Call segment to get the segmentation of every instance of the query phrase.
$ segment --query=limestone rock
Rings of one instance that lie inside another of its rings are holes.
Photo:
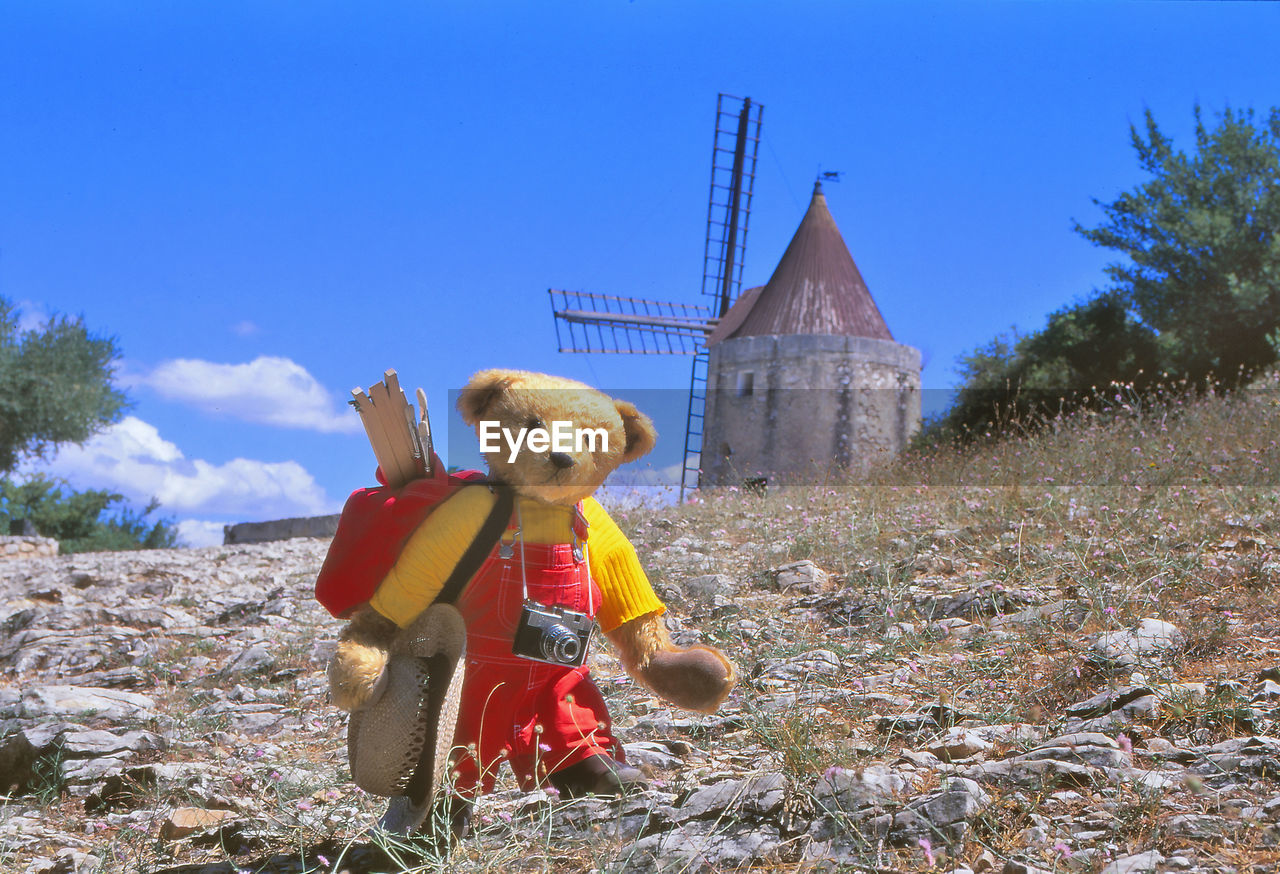
[[[1153,618],[1144,618],[1136,627],[1126,630],[1107,632],[1099,635],[1093,645],[1093,651],[1100,659],[1118,666],[1126,667],[1158,661],[1166,654],[1181,647],[1185,642],[1185,634],[1171,623]]]

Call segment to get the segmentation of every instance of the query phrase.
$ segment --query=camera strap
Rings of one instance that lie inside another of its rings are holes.
[[[573,550],[575,557],[581,556],[581,560],[585,562],[588,576],[587,587],[587,615],[594,617],[594,607],[590,571],[590,563],[586,541],[580,541],[576,527],[571,526]],[[522,596],[524,602],[530,602],[527,583],[525,552],[525,546],[521,513],[518,502],[515,507],[517,526],[513,540],[518,539],[520,543],[520,552]]]
[[[496,499],[493,507],[483,523],[477,535],[462,556],[437,596],[436,602],[451,604],[455,602],[466,585],[479,569],[508,525],[515,503],[514,489],[499,483],[492,485]]]

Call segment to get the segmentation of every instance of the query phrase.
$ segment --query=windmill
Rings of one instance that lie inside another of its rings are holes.
[[[660,301],[587,292],[549,289],[560,352],[586,353],[691,355],[692,362],[679,500],[697,484],[707,389],[708,336],[741,293],[742,275],[760,135],[763,105],[722,93],[717,96],[701,290],[705,303]]]

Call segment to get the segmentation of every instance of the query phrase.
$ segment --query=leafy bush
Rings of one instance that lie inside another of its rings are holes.
[[[949,412],[926,427],[925,440],[974,437],[1007,431],[1014,425],[1034,428],[1040,422],[1086,405],[1096,405],[1102,391],[1116,381],[1141,391],[1155,384],[1159,367],[1157,339],[1153,332],[1130,315],[1118,293],[1108,293],[1051,314],[1044,330],[1025,336],[1001,336],[961,359],[962,386]]]
[[[127,505],[122,495],[101,490],[76,491],[62,480],[39,475],[19,482],[0,477],[0,531],[7,533],[12,520],[29,520],[40,535],[57,539],[63,553],[170,548],[180,545],[177,531],[171,519],[163,518],[152,521],[148,518],[159,506],[154,500],[141,513]]]

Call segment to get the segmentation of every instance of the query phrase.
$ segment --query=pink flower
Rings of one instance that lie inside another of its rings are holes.
[[[929,866],[933,866],[937,863],[932,851],[931,842],[926,838],[920,838],[918,844],[922,851],[926,862]]]

